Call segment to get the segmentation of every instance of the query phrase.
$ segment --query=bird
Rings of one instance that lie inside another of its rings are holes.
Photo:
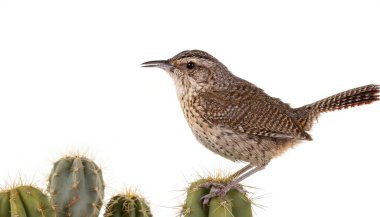
[[[300,142],[313,140],[309,132],[321,113],[339,110],[371,103],[380,99],[379,93],[380,85],[372,84],[348,90],[300,107],[294,108],[277,98],[271,96],[255,85],[235,75],[220,61],[205,51],[197,50],[187,50],[179,53],[173,57],[166,60],[156,60],[142,63],[142,67],[154,67],[162,69],[168,73],[173,80],[176,88],[177,97],[180,103],[184,116],[196,139],[208,149],[232,161],[248,162],[246,166],[232,175],[232,181],[225,186],[202,198],[204,206],[214,197],[224,195],[231,189],[236,187],[238,183],[253,174],[265,168],[272,159],[282,154]]]

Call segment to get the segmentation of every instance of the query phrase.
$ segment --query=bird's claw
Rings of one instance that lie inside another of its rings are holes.
[[[207,182],[202,184],[201,184],[197,187],[204,188],[208,188],[212,189],[210,191],[214,188],[215,188],[215,187],[220,189],[225,187],[226,186],[220,183],[214,182]]]
[[[217,185],[211,185],[210,189],[210,193],[202,197],[201,198],[201,202],[204,208],[209,205],[210,201],[214,198],[219,197],[224,197],[226,193],[224,190],[226,186],[219,184]]]
[[[201,198],[201,202],[203,206],[203,208],[207,208],[205,207],[208,206],[211,200],[212,199],[218,196],[215,194],[208,194],[202,197]]]
[[[208,206],[210,202],[213,198],[220,197],[225,197],[228,192],[233,189],[238,191],[241,193],[245,193],[241,185],[237,184],[232,185],[231,183],[224,185],[220,183],[211,182],[207,182],[207,183],[202,184],[198,187],[209,188],[210,188],[210,190],[209,194],[205,195],[206,196],[201,197],[201,202],[203,206],[204,207]]]

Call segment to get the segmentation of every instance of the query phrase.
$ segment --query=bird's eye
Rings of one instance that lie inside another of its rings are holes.
[[[195,63],[193,62],[188,62],[186,66],[188,69],[193,69],[195,67]]]

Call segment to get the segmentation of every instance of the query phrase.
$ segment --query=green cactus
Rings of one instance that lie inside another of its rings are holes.
[[[111,198],[111,199],[107,205],[104,217],[152,217],[152,215],[149,207],[147,203],[144,198],[140,196],[136,193],[132,191],[128,191],[127,193],[117,195]]]
[[[45,195],[38,189],[32,186],[27,185],[25,186],[21,186],[15,187],[11,189],[2,191],[0,193],[0,216],[3,217],[56,217],[55,213],[46,195]]]
[[[89,217],[96,217],[99,215],[99,211],[103,203],[104,191],[104,183],[101,170],[93,161],[85,157],[76,155],[74,156],[70,156],[64,157],[55,162],[49,178],[48,190],[52,198],[52,204],[56,207],[58,217],[65,217],[69,216],[74,217],[80,217],[84,216]]]
[[[218,178],[208,178],[206,179],[201,179],[191,184],[187,191],[187,197],[185,203],[182,208],[181,215],[185,217],[252,217],[252,201],[247,197],[246,193],[242,193],[235,189],[230,190],[225,197],[217,197],[210,200],[209,206],[203,207],[201,202],[201,198],[206,195],[210,192],[210,188],[201,184],[210,183],[215,183],[225,185],[228,181],[228,179]]]

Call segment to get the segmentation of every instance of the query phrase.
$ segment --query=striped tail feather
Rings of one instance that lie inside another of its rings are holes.
[[[319,115],[320,113],[332,111],[339,110],[371,103],[380,100],[380,94],[379,96],[380,89],[380,85],[371,84],[342,92],[318,101],[304,106],[294,110],[299,120],[301,125],[306,131],[310,129],[313,122]]]

